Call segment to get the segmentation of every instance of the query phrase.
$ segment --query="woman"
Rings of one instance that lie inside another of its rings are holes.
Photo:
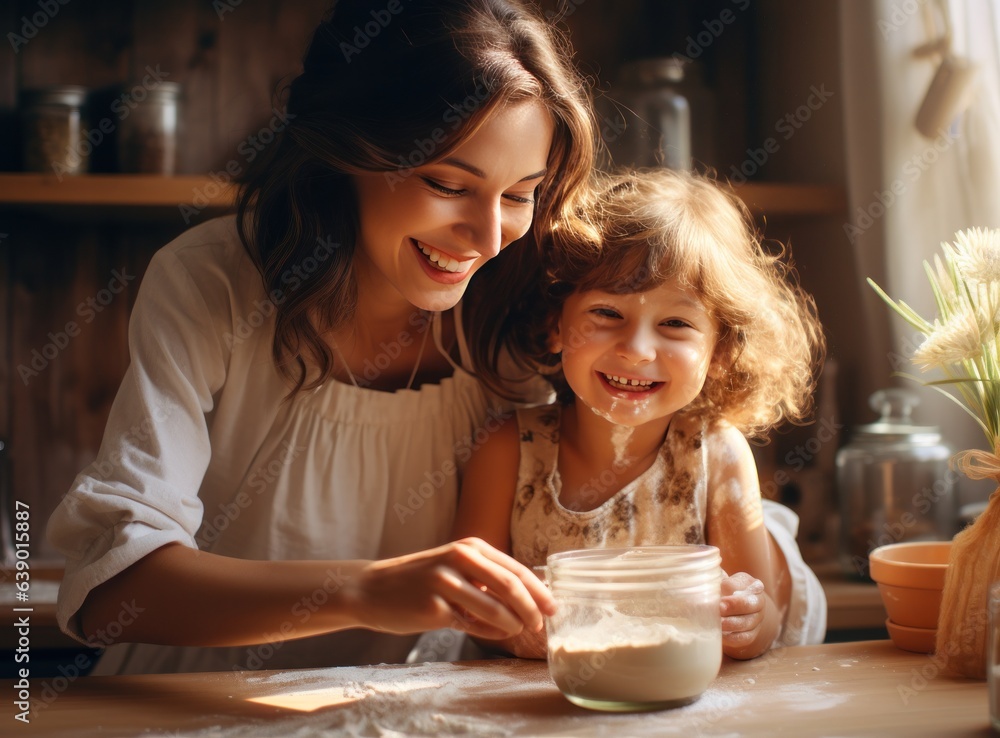
[[[115,401],[97,461],[81,473],[50,522],[49,536],[68,558],[57,614],[65,632],[100,646],[122,641],[103,657],[99,673],[271,668],[402,661],[419,631],[450,626],[490,639],[538,628],[552,600],[528,570],[479,540],[447,544],[461,466],[508,406],[483,385],[499,389],[504,306],[515,284],[535,267],[534,243],[559,219],[569,216],[594,160],[593,124],[585,87],[568,64],[568,54],[540,18],[510,0],[412,0],[378,16],[369,3],[344,1],[319,25],[287,101],[289,127],[241,188],[237,215],[195,227],[158,252],[146,273],[130,324],[131,364]],[[529,232],[534,221],[534,238],[516,245],[481,274],[483,265]],[[459,306],[467,287],[470,299],[464,320]]]

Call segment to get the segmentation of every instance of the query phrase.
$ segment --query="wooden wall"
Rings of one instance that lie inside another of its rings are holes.
[[[95,457],[112,401],[128,363],[127,320],[142,275],[154,251],[187,228],[177,209],[137,221],[110,210],[97,212],[21,211],[4,207],[0,212],[0,291],[0,439],[8,443],[13,496],[32,505],[34,551],[39,558],[54,555],[43,539],[44,522],[79,470]],[[233,12],[217,12],[210,0],[109,0],[98,3],[72,2],[65,5],[16,52],[6,41],[0,48],[0,129],[5,141],[17,141],[16,110],[19,90],[55,84],[78,84],[94,91],[90,127],[105,116],[118,121],[108,104],[119,85],[142,79],[150,67],[183,86],[178,173],[220,172],[231,159],[246,163],[236,146],[269,121],[278,85],[296,74],[308,39],[327,7],[328,0],[249,0],[228,4]],[[0,13],[4,31],[21,32],[22,16],[38,12],[37,1],[5,2]],[[15,170],[19,167],[18,145],[0,146],[0,169]],[[109,285],[118,273],[128,286],[103,307]],[[78,336],[65,334],[68,323],[77,325]],[[93,158],[99,164],[103,154],[99,144]]]
[[[53,555],[42,542],[43,522],[75,476],[96,454],[107,414],[128,360],[126,340],[127,319],[142,272],[154,251],[187,227],[175,211],[136,222],[113,212],[22,212],[0,207],[0,261],[0,438],[10,442],[14,496],[32,504],[37,555]],[[295,75],[312,30],[327,8],[329,0],[171,0],[109,0],[99,3],[69,2],[15,54],[9,43],[0,46],[0,141],[16,141],[16,109],[19,90],[53,84],[80,84],[98,92],[94,99],[107,101],[107,93],[157,67],[183,86],[178,173],[218,172],[231,160],[243,161],[237,145],[268,122],[279,85]],[[707,84],[714,92],[713,104],[695,125],[714,132],[714,146],[698,158],[723,173],[746,158],[747,142],[759,140],[766,117],[759,108],[759,22],[769,3],[744,0],[643,0],[542,0],[543,11],[563,16],[584,71],[591,76],[598,94],[612,93],[618,65],[628,59],[684,52],[693,38],[732,17],[697,55]],[[107,307],[85,324],[79,308],[107,287],[116,270],[137,276]],[[36,374],[23,379],[17,367],[31,367],[32,351],[44,352],[72,320],[81,330]],[[21,18],[38,12],[38,0],[20,0],[0,4],[1,27],[20,33]],[[0,170],[18,168],[18,146],[0,146]],[[799,262],[809,266],[807,243],[798,250]],[[785,238],[789,230],[768,228],[770,237]],[[781,179],[765,169],[760,178]],[[91,117],[109,114],[106,106]],[[819,39],[826,29],[812,29]]]

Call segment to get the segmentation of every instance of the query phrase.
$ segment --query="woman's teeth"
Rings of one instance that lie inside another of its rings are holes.
[[[418,241],[416,243],[418,247],[426,256],[433,265],[443,271],[447,271],[453,273],[457,273],[463,270],[463,263],[456,260]]]
[[[651,380],[640,380],[623,378],[616,375],[610,375],[602,373],[607,382],[616,388],[634,392],[649,389],[655,382]]]

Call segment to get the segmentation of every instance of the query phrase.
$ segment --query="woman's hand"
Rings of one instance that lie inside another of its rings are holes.
[[[535,633],[543,629],[543,613],[550,614],[554,611],[554,603],[548,590],[528,568],[478,538],[466,538],[437,548],[399,557],[367,563],[349,585],[350,594],[364,627],[391,633],[412,633],[448,627],[460,629],[476,637],[495,640],[507,638],[526,632]]]
[[[505,645],[507,651],[516,657],[530,659],[547,659],[547,634],[544,628],[539,631],[530,631],[526,629],[521,633],[506,640]]]
[[[723,650],[726,655],[739,659],[755,658],[769,648],[777,636],[777,610],[761,581],[744,572],[739,572],[722,580],[720,607],[722,622]]]
[[[508,655],[528,659],[547,659],[547,634],[545,629],[538,631],[530,631],[526,628],[520,633],[511,637],[497,640],[481,639],[475,639],[477,643],[490,653],[502,655]]]
[[[195,550],[181,544],[169,544],[151,553],[92,591],[80,612],[83,633],[105,646],[113,642],[104,636],[115,622],[125,641],[191,646],[238,646],[318,635],[353,628],[364,628],[391,633],[408,634],[452,626],[484,638],[500,639],[543,628],[543,614],[555,610],[551,594],[530,570],[479,539],[469,538],[440,547],[382,561],[352,560],[257,561],[237,559]],[[143,614],[122,627],[122,610],[125,605]]]

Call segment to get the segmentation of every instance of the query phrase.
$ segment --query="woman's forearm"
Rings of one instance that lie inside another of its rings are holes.
[[[468,538],[424,551],[378,561],[248,561],[216,555],[174,544],[160,548],[92,591],[80,611],[82,632],[102,646],[117,641],[196,646],[232,646],[291,639],[359,627],[395,634],[410,634],[452,626],[479,637],[499,639],[542,628],[543,613],[554,610],[551,595],[529,570],[481,540]]]
[[[233,646],[296,638],[361,626],[349,590],[364,562],[289,561],[250,561],[221,556],[174,544],[158,549],[91,592],[80,611],[82,631],[93,641],[105,645],[115,640],[176,645],[209,646]]]

